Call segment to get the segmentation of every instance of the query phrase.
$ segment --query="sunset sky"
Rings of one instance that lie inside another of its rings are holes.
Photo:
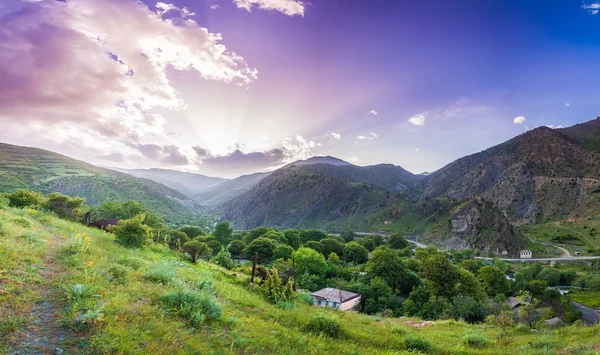
[[[393,163],[415,173],[433,171],[462,156],[475,153],[540,125],[567,126],[600,116],[600,4],[588,1],[370,0],[177,0],[172,3],[122,0],[0,0],[0,142],[44,148],[99,165],[138,168],[162,167],[228,177],[273,169],[291,161],[317,155],[330,155],[361,165]]]

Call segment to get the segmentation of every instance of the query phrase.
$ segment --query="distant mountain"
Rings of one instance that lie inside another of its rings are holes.
[[[493,203],[512,220],[520,220],[535,223],[545,219],[588,216],[600,212],[600,154],[588,149],[568,131],[539,127],[482,152],[459,159],[452,163],[424,178],[420,187],[423,199],[445,197],[455,199],[462,199],[480,196]]]
[[[328,156],[315,156],[304,160],[300,160],[290,163],[284,167],[293,166],[298,166],[318,164],[327,164],[337,166],[353,165],[352,164],[340,159],[334,157]]]
[[[247,192],[218,208],[223,219],[233,222],[236,229],[248,229],[264,225],[285,228],[291,227],[336,229],[348,227],[363,228],[374,223],[374,215],[394,204],[403,201],[399,195],[368,184],[357,182],[349,182],[336,177],[316,171],[310,165],[294,165],[279,169],[264,178]],[[334,168],[344,167],[329,165]],[[322,168],[323,164],[317,164]]]
[[[115,170],[132,175],[136,177],[148,179],[160,183],[173,189],[189,197],[192,197],[203,191],[226,181],[228,179],[217,177],[211,177],[199,174],[167,169],[160,169],[156,168],[146,169],[130,169],[112,168]]]
[[[600,117],[598,117],[594,120],[593,120],[566,128],[560,129],[559,131],[577,140],[587,149],[596,153],[600,153]]]
[[[86,197],[88,203],[94,205],[105,200],[126,200],[131,199],[139,201],[145,204],[153,211],[163,216],[168,222],[179,223],[188,223],[198,218],[199,214],[206,213],[206,209],[183,194],[159,183],[145,179],[136,178],[130,175],[99,167],[52,152],[36,148],[24,147],[0,143],[0,192],[9,192],[21,188],[25,188],[47,193],[55,191],[70,195]]]
[[[244,175],[231,180],[228,180],[199,193],[194,196],[193,199],[204,206],[212,207],[219,206],[247,192],[248,191],[264,178],[268,176],[271,173],[254,173],[256,174]]]

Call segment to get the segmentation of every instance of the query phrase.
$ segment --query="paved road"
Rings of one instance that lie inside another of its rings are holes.
[[[521,259],[501,258],[497,258],[504,261],[515,262],[525,262],[548,261],[566,261],[589,260],[593,260],[600,259],[600,256],[571,256],[567,257],[543,258],[539,258]],[[495,258],[481,257],[475,257],[475,259],[488,260],[492,260]]]
[[[571,304],[576,308],[582,312],[582,319],[585,323],[590,325],[593,324],[598,323],[600,322],[599,315],[599,310],[597,309],[587,307],[577,302],[571,300]]]

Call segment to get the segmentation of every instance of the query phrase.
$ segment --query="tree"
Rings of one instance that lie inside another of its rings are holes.
[[[243,252],[246,245],[243,241],[239,240],[234,240],[232,241],[231,241],[228,247],[228,250],[234,257],[239,258],[243,256]]]
[[[473,259],[466,259],[468,260],[463,260],[460,265],[463,268],[475,275],[482,266],[484,266],[483,262],[481,260]]]
[[[199,258],[208,258],[212,253],[212,251],[207,244],[203,242],[198,239],[194,239],[185,243],[183,249],[189,254],[191,258],[191,262],[195,264]]]
[[[291,246],[281,244],[276,246],[273,252],[273,260],[282,259],[287,260],[291,258],[294,251],[294,250]]]
[[[327,256],[332,253],[336,253],[337,255],[341,255],[343,252],[344,244],[334,238],[324,238],[326,239],[322,239],[319,243],[320,243],[322,247],[322,250],[321,250],[324,256]]]
[[[340,233],[340,237],[347,243],[355,240],[357,236],[354,232],[350,231],[344,231]]]
[[[399,249],[397,250],[403,249],[409,246],[409,242],[400,234],[394,234],[389,238],[388,243],[389,247],[393,249]]]
[[[41,206],[44,202],[44,196],[40,193],[24,189],[20,189],[10,194],[5,195],[9,202],[9,206],[19,208],[31,207],[36,208]]]
[[[494,266],[485,266],[478,270],[477,276],[481,282],[484,290],[487,294],[493,297],[499,294],[505,294],[510,290],[508,282],[504,273],[498,267]]]
[[[333,253],[330,253],[327,260],[331,263],[333,264],[337,264],[338,263],[340,259],[338,255],[336,253],[332,252]]]
[[[186,234],[190,240],[195,238],[199,236],[203,236],[206,235],[203,228],[196,226],[183,226],[179,228],[179,232],[180,231]]]
[[[82,217],[83,213],[82,208],[85,203],[85,198],[79,197],[72,197],[56,192],[55,192],[48,195],[43,205],[44,208],[53,212],[57,214],[60,218],[79,219]]]
[[[405,273],[407,271],[404,264],[395,251],[386,246],[379,246],[372,254],[371,258],[368,261],[366,270],[370,277],[379,277],[382,279],[394,290],[398,289]]]
[[[533,280],[528,283],[527,289],[533,294],[536,295],[543,295],[544,291],[547,290],[548,286],[547,282],[542,280]]]
[[[464,295],[476,300],[482,300],[486,298],[486,294],[481,284],[477,278],[469,271],[465,269],[459,268],[459,277],[458,282],[456,286],[456,293],[459,295]]]
[[[370,314],[379,313],[385,310],[391,310],[393,311],[400,308],[401,304],[390,286],[382,278],[376,277],[369,283],[369,285],[361,290],[361,300],[363,307],[363,312]]]
[[[364,247],[370,252],[374,250],[376,248],[376,244],[372,238],[365,238],[361,239],[357,242],[360,244]]]
[[[142,216],[136,216],[136,217],[119,221],[115,229],[115,234],[118,242],[127,247],[131,247],[138,248],[147,243],[150,235],[150,228],[142,223]]]
[[[230,224],[229,222],[225,221],[217,224],[212,234],[216,239],[217,240],[222,243],[227,243],[230,239],[233,233],[233,229]]]
[[[303,274],[307,274],[323,276],[327,270],[327,264],[323,255],[320,253],[310,248],[302,247],[293,253],[295,259],[296,267],[296,272],[298,275]]]
[[[430,292],[435,296],[444,296],[449,298],[455,293],[455,287],[460,275],[458,270],[445,255],[439,252],[435,252],[423,260],[420,261],[420,275],[424,278]]]
[[[345,245],[343,252],[343,259],[348,262],[352,262],[358,264],[365,263],[368,259],[369,251],[363,246],[356,242],[350,242]]]
[[[258,254],[258,263],[267,263],[272,260],[273,252],[277,245],[277,242],[271,239],[263,237],[258,237],[260,238],[255,239],[249,244],[248,244],[244,250],[244,253],[252,258],[256,251]]]
[[[98,213],[105,218],[130,219],[138,215],[142,215],[148,212],[146,206],[139,202],[134,200],[124,201],[104,200],[97,208]]]
[[[538,276],[538,279],[542,280],[547,282],[548,286],[557,286],[560,284],[561,274],[559,270],[555,268],[546,268],[540,272]]]
[[[300,238],[303,243],[305,243],[309,241],[317,241],[317,242],[323,239],[328,237],[329,236],[325,233],[321,231],[317,230],[301,230],[300,233]]]
[[[323,253],[323,247],[321,243],[317,241],[308,241],[303,244],[304,247],[310,248],[317,251],[321,253]]]
[[[251,242],[267,233],[269,231],[273,230],[273,229],[265,227],[259,227],[253,229],[246,233],[246,234],[243,238],[243,240],[246,244],[250,244]]]
[[[284,236],[286,237],[287,243],[290,246],[295,249],[295,250],[299,248],[301,244],[300,233],[299,231],[291,229],[288,229],[283,232]]]
[[[424,284],[424,282],[420,276],[416,273],[408,269],[407,269],[402,278],[399,285],[399,289],[400,294],[405,295],[409,295],[414,289],[416,287],[420,286]]]
[[[235,265],[235,263],[231,257],[231,255],[227,250],[223,249],[221,249],[215,256],[213,259],[213,262],[218,265],[227,269],[232,269]]]
[[[171,249],[180,249],[186,242],[190,241],[190,239],[187,234],[179,230],[169,230],[166,232],[166,236],[167,242],[168,244]]]
[[[283,233],[278,232],[274,230],[269,230],[268,232],[262,235],[262,237],[268,238],[274,240],[279,243],[286,244],[287,246],[287,239]]]

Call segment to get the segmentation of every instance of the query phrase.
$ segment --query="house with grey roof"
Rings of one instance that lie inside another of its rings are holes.
[[[361,299],[361,295],[356,293],[333,288],[325,288],[318,291],[310,293],[314,300],[315,305],[323,307],[329,307],[338,309],[342,311],[352,310],[358,307]]]

